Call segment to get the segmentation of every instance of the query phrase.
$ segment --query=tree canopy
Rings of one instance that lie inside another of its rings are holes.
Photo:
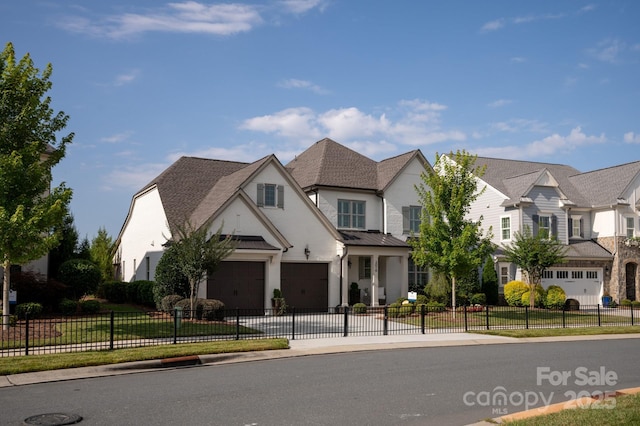
[[[58,139],[58,133],[65,128],[69,117],[63,112],[54,113],[51,107],[51,98],[45,95],[52,86],[51,80],[52,67],[49,63],[41,73],[35,66],[28,53],[17,62],[13,45],[9,42],[0,54],[0,254],[4,271],[3,298],[3,312],[7,314],[9,309],[10,268],[11,264],[22,264],[40,258],[57,245],[60,233],[56,228],[61,225],[73,192],[62,184],[55,188],[50,188],[52,177],[51,169],[64,158],[66,145],[72,142],[73,132]],[[9,316],[3,316],[3,328],[8,327]]]
[[[112,280],[114,276],[112,259],[114,246],[113,238],[108,233],[104,227],[100,227],[96,236],[92,239],[89,250],[91,259],[98,267],[101,273],[102,281]]]
[[[197,228],[187,220],[185,223],[174,225],[175,234],[172,246],[176,264],[182,274],[188,278],[190,289],[190,306],[193,311],[197,296],[200,282],[205,278],[206,274],[215,271],[219,263],[233,252],[235,248],[235,242],[229,235],[222,237],[222,225],[215,234],[209,235],[208,227],[204,226]]]
[[[513,263],[520,267],[530,288],[530,307],[535,307],[535,289],[540,284],[544,271],[551,266],[565,261],[567,247],[561,244],[559,240],[555,237],[550,237],[546,231],[542,230],[535,235],[533,235],[529,227],[525,226],[523,232],[514,232],[514,242],[505,245],[503,253],[506,261]]]
[[[469,275],[472,270],[479,268],[493,248],[491,241],[491,228],[485,236],[481,224],[482,218],[476,221],[469,219],[468,215],[472,204],[485,189],[478,190],[476,178],[483,176],[484,168],[474,166],[476,158],[463,150],[440,157],[437,154],[434,169],[429,169],[421,175],[421,182],[416,188],[422,207],[422,211],[419,236],[408,240],[413,249],[413,260],[417,265],[430,268],[450,278],[452,289],[452,304],[455,308],[456,280]]]

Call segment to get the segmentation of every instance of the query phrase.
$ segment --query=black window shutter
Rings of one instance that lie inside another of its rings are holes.
[[[580,237],[583,238],[584,238],[584,232],[583,225],[584,221],[581,217],[579,225],[580,229]]]
[[[574,219],[570,218],[568,220],[568,233],[570,238],[573,237],[573,220]]]
[[[533,222],[533,236],[537,236],[538,232],[539,224],[539,217],[538,215],[534,215],[532,216]]]
[[[264,184],[260,183],[257,186],[257,203],[258,207],[263,207],[264,205]]]
[[[277,188],[277,207],[280,208],[284,208],[284,186],[282,185],[278,185]]]
[[[551,227],[551,237],[557,237],[558,233],[557,228],[557,217],[556,215],[552,215],[550,219],[551,223],[550,225]]]

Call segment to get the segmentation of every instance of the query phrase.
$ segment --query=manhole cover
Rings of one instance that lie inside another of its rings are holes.
[[[44,414],[32,416],[24,420],[24,424],[27,425],[53,426],[68,425],[79,423],[82,419],[82,417],[78,415],[74,414],[62,413],[47,413],[49,414]]]

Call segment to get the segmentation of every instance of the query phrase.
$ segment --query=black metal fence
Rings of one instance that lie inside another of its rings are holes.
[[[640,308],[625,307],[605,308],[599,305],[582,306],[577,310],[554,310],[499,306],[463,307],[454,310],[420,305],[417,309],[412,306],[392,307],[371,307],[361,310],[348,307],[331,308],[324,312],[315,312],[299,309],[290,309],[285,313],[270,309],[259,310],[229,309],[208,316],[196,311],[152,312],[110,312],[93,315],[39,318],[16,320],[5,315],[5,321],[11,318],[12,324],[6,329],[0,330],[0,357],[24,355],[101,350],[208,341],[274,338],[302,339],[376,335],[451,333],[483,330],[616,326],[640,325],[639,316]]]

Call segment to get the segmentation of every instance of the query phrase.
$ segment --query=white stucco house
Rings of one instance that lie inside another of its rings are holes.
[[[332,306],[347,305],[350,283],[357,283],[362,292],[363,302],[373,306],[405,296],[410,288],[423,288],[427,281],[427,272],[415,267],[410,260],[410,246],[405,242],[411,231],[418,231],[420,207],[414,186],[420,183],[420,174],[431,166],[419,150],[376,162],[328,138],[314,144],[285,166],[273,155],[248,163],[182,157],[133,196],[129,211],[116,242],[117,249],[114,261],[120,278],[126,281],[154,278],[155,267],[163,252],[165,243],[172,238],[172,225],[188,220],[197,227],[206,227],[212,234],[222,227],[223,234],[233,234],[238,242],[237,248],[200,287],[199,297],[222,300],[227,307],[268,309],[274,288],[281,289],[288,305],[296,308],[323,311]]]
[[[506,263],[499,248],[511,243],[515,232],[523,232],[527,227],[535,233],[544,228],[567,246],[567,262],[548,269],[542,281],[543,286],[554,284],[563,287],[568,296],[582,304],[594,305],[601,303],[601,297],[606,291],[617,301],[624,299],[637,300],[640,295],[640,249],[635,242],[640,235],[640,161],[584,173],[566,165],[477,157],[476,166],[486,166],[485,174],[479,180],[479,188],[487,187],[471,208],[472,218],[483,217],[483,228],[493,227],[494,242],[498,248],[494,256],[500,284],[500,293],[508,281],[521,278],[521,274],[514,264]]]

